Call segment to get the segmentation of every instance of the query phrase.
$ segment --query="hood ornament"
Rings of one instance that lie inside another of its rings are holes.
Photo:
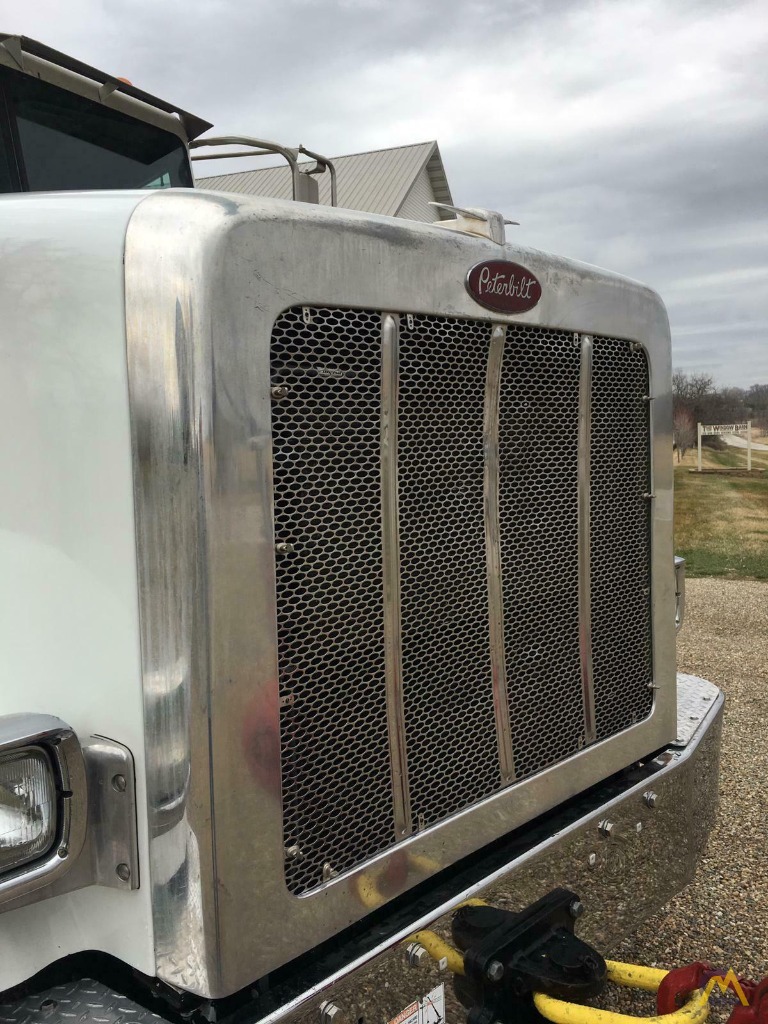
[[[489,239],[494,242],[501,245],[505,244],[505,225],[516,225],[520,223],[506,219],[498,212],[480,208],[462,208],[431,201],[429,205],[455,213],[456,219],[436,222],[435,226]]]

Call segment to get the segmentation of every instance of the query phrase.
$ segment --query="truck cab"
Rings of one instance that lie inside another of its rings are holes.
[[[5,484],[0,513],[0,665],[0,1018],[12,1020],[237,1020],[359,1024],[515,1021],[547,980],[510,965],[543,931],[590,944],[555,991],[589,994],[606,971],[603,953],[689,882],[711,827],[716,802],[722,696],[713,683],[675,674],[675,633],[682,620],[684,577],[672,549],[671,345],[664,303],[651,289],[612,273],[509,242],[500,213],[465,207],[437,226],[309,203],[313,174],[333,172],[332,160],[243,136],[207,141],[282,154],[292,168],[294,202],[196,189],[189,161],[209,123],[24,37],[0,36],[0,304],[0,463]]]

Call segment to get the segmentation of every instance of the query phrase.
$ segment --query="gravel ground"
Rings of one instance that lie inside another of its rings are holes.
[[[693,883],[611,953],[611,958],[668,968],[703,958],[756,980],[768,974],[768,686],[768,582],[709,579],[688,580],[686,621],[678,639],[678,669],[710,679],[726,693],[726,701],[720,781],[720,807],[716,826]],[[611,985],[611,999],[601,1004],[626,1013],[647,1014],[654,1012],[653,997],[628,991],[618,991]],[[726,1021],[732,1006],[732,997],[712,997],[710,1022]]]

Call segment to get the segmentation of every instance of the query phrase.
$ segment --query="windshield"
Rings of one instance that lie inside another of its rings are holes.
[[[0,68],[0,90],[4,97],[5,132],[0,134],[0,191],[33,191],[101,189],[192,187],[193,182],[186,148],[180,137],[105,106],[10,69]],[[16,170],[15,188],[11,177],[3,173],[4,162]],[[3,134],[6,142],[4,155]]]

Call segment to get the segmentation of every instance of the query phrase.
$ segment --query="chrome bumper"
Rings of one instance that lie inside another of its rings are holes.
[[[428,928],[448,939],[452,914],[461,903],[475,896],[509,910],[519,910],[560,885],[577,892],[586,911],[577,924],[578,934],[604,952],[650,916],[690,881],[714,820],[718,794],[718,775],[723,696],[714,685],[696,677],[680,675],[678,679],[678,734],[676,742],[644,764],[620,774],[516,834],[459,868],[444,885],[451,894],[442,899],[434,891],[410,894],[406,905],[373,910],[366,930],[341,937],[322,962],[305,958],[276,973],[267,1004],[251,1003],[247,1019],[266,1024],[413,1024],[433,1024],[430,1006],[445,998],[444,1022],[452,1024],[465,1020],[465,1011],[454,1002],[448,968],[408,951],[409,935]],[[0,1021],[29,1021],[44,1000],[54,1000],[45,1015],[46,1024],[70,1019],[74,1008],[99,1007],[82,1021],[116,1022],[125,1018],[111,1015],[131,1009],[130,1019],[138,1023],[160,1019],[96,981],[86,980],[52,988],[15,1003],[0,1003]],[[230,1007],[220,1006],[222,1020]]]

